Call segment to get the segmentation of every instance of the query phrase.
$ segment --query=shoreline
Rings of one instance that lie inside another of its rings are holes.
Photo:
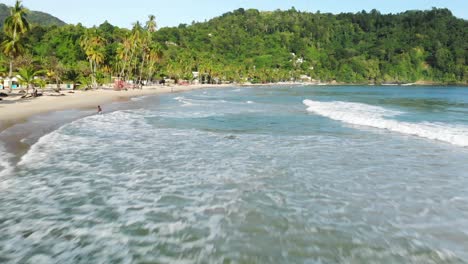
[[[109,88],[89,91],[79,91],[81,90],[70,91],[66,90],[61,92],[62,96],[58,96],[52,93],[36,98],[19,99],[7,97],[0,101],[0,132],[16,124],[25,122],[30,118],[36,115],[63,110],[82,109],[87,109],[96,107],[99,105],[122,100],[127,100],[133,97],[162,94],[174,92],[181,92],[199,89],[210,88],[221,88],[234,86],[245,87],[285,85],[335,86],[353,86],[358,85],[381,86],[398,86],[395,84],[356,84],[334,83],[321,83],[297,82],[284,82],[282,83],[275,83],[253,84],[249,83],[241,84],[205,84],[165,86],[152,86],[141,89],[122,91],[115,91]],[[446,86],[446,85],[431,83],[413,83],[399,86],[412,86],[416,87],[425,86]],[[462,84],[461,87],[467,87]],[[456,87],[459,85],[452,85]]]
[[[177,93],[199,89],[222,88],[232,87],[232,85],[200,85],[178,86],[160,86],[124,91],[116,91],[109,89],[104,89],[89,91],[73,91],[74,93],[67,93],[70,91],[61,91],[66,96],[49,96],[45,95],[37,98],[27,99],[10,98],[0,101],[0,154],[5,150],[6,158],[9,163],[16,164],[20,159],[41,137],[65,124],[87,116],[95,114],[97,105],[102,105],[105,113],[131,108],[135,105],[131,98],[146,96],[154,96],[171,93]]]
[[[115,91],[109,88],[87,91],[62,91],[63,96],[56,96],[46,95],[36,98],[26,99],[12,98],[7,97],[0,101],[0,146],[0,151],[3,147],[6,152],[15,155],[14,159],[21,157],[39,138],[65,124],[86,116],[97,113],[97,105],[103,106],[104,112],[111,112],[127,108],[132,108],[133,102],[129,99],[144,96],[156,96],[161,94],[176,93],[201,89],[237,87],[241,87],[245,88],[263,86],[293,86],[297,85],[302,86],[352,86],[352,84],[330,83],[320,84],[293,82],[283,82],[284,83],[246,84],[200,84],[194,85],[156,86],[146,87],[139,89],[124,91]],[[428,86],[434,86],[430,85],[417,84],[413,87]]]
[[[54,94],[50,95],[46,95],[36,98],[17,99],[18,95],[4,98],[0,103],[0,132],[16,124],[25,122],[29,119],[37,115],[64,110],[95,108],[99,105],[122,100],[127,100],[134,97],[181,92],[206,88],[219,88],[233,86],[231,85],[191,85],[187,86],[159,86],[145,87],[141,89],[122,91],[116,91],[109,89],[103,89],[88,91],[82,91],[78,90],[72,91],[62,91],[60,96]]]

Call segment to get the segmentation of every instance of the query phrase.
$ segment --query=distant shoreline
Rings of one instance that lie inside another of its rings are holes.
[[[311,86],[354,86],[358,85],[379,86],[440,86],[467,87],[467,84],[455,84],[451,85],[433,82],[421,81],[413,83],[385,83],[381,84],[365,83],[316,82],[289,82],[267,83],[243,83],[221,84],[198,84],[184,85],[162,86],[151,86],[140,89],[130,89],[126,91],[115,91],[110,88],[87,91],[74,90],[76,91],[63,90],[60,97],[58,94],[50,93],[48,95],[37,98],[23,99],[19,99],[18,95],[11,97],[7,97],[0,101],[0,132],[9,126],[26,121],[30,117],[40,114],[63,110],[94,108],[98,105],[120,100],[126,100],[133,97],[162,94],[166,93],[187,91],[206,88],[219,88],[235,86],[245,87],[252,86],[304,85]]]
[[[35,115],[62,110],[77,109],[95,108],[99,105],[115,101],[124,100],[134,97],[149,95],[154,95],[175,92],[180,92],[204,88],[225,87],[229,85],[194,85],[178,86],[157,86],[145,87],[142,89],[130,89],[126,91],[115,91],[110,88],[87,91],[75,90],[63,90],[60,94],[54,93],[47,93],[46,95],[36,98],[20,99],[18,94],[4,98],[0,103],[0,132],[7,127],[19,123],[23,122]]]
[[[390,82],[374,83],[370,82],[354,83],[350,83],[333,81],[329,82],[313,81],[305,81],[303,82],[299,81],[297,82],[288,82],[266,83],[248,83],[234,84],[232,85],[249,86],[276,85],[299,85],[322,86],[354,86],[359,85],[368,86],[366,85],[373,86],[455,86],[462,86],[467,87],[468,83],[446,83],[430,81],[417,81],[412,83],[398,82],[394,81],[394,82],[388,81]]]

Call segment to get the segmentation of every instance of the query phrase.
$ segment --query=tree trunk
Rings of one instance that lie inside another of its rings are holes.
[[[13,68],[13,58],[10,59],[9,68],[9,93],[13,92],[12,91],[12,87],[13,81],[12,82]]]
[[[128,50],[125,50],[125,54],[123,60],[123,67],[120,73],[118,80],[120,81],[122,76],[125,76],[126,64],[127,64],[128,54]]]
[[[89,59],[91,74],[91,84],[94,89],[95,87],[95,73],[93,65],[93,61],[90,59]]]
[[[143,56],[142,63],[140,67],[141,67],[140,70],[139,80],[138,83],[140,86],[141,87],[142,87],[141,80],[142,82],[142,77],[144,69],[144,67],[146,60],[146,56]]]
[[[9,77],[10,81],[9,86],[9,91],[11,94],[12,90],[12,82],[13,72],[13,63],[14,57],[12,54],[10,58],[9,69]],[[17,31],[16,33],[17,26],[16,23],[15,22],[13,33],[13,40],[16,40]]]
[[[28,83],[27,85],[26,92],[26,96],[28,94],[30,89],[33,88],[33,93],[31,95],[35,94],[34,93],[34,86],[32,84]]]
[[[59,92],[60,92],[61,88],[60,87],[59,78],[56,74],[56,79],[55,77],[56,81],[56,91]]]
[[[136,46],[134,42],[133,48],[132,46],[131,54],[129,62],[130,64],[130,68],[131,66],[134,54],[134,50],[136,47],[134,46]],[[124,79],[127,80],[127,79],[128,78]]]
[[[13,73],[13,58],[10,58],[9,67],[9,77],[11,80]]]
[[[97,64],[96,62],[92,65],[94,65],[94,72],[93,70],[94,74],[94,84],[93,84],[95,89],[97,89],[98,85],[97,80],[97,74],[96,76],[97,70]]]

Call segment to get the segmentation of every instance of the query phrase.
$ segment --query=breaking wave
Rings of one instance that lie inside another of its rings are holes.
[[[461,125],[452,125],[440,123],[430,122],[412,123],[395,120],[389,118],[402,114],[402,112],[387,109],[380,107],[360,103],[344,102],[340,101],[324,102],[309,100],[304,100],[303,103],[308,107],[308,111],[331,119],[355,125],[365,126],[383,129],[404,134],[412,135],[424,138],[446,142],[457,146],[468,147],[468,127]]]

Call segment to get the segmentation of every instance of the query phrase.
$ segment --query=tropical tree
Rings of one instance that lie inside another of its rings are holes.
[[[120,81],[121,78],[125,78],[125,74],[127,66],[129,62],[130,56],[131,50],[132,52],[133,44],[132,40],[129,35],[123,39],[121,43],[118,44],[117,53],[117,61],[119,61],[123,64],[120,68],[120,72],[118,77]]]
[[[154,15],[149,15],[148,18],[149,19],[146,23],[146,29],[149,33],[153,33],[156,32],[157,28],[157,24],[155,19],[156,19]]]
[[[104,44],[105,46],[106,41],[99,33],[94,27],[93,29],[87,30],[81,39],[80,44],[84,51],[86,55],[89,62],[89,66],[91,70],[91,81],[94,88],[98,87],[97,86],[97,82],[96,75],[98,68],[99,64],[103,63],[105,58],[105,49]]]
[[[9,64],[9,72],[8,77],[12,78],[13,74],[13,63],[15,59],[16,58],[23,53],[25,49],[23,45],[22,41],[17,38],[13,38],[9,36],[8,35],[4,41],[3,41],[1,45],[3,53],[10,59]]]
[[[147,80],[151,80],[156,70],[157,63],[162,59],[163,53],[161,45],[157,43],[152,43],[149,48],[148,60],[147,75]]]
[[[28,31],[30,27],[27,18],[26,19],[28,10],[24,8],[20,0],[17,0],[14,6],[10,10],[10,15],[5,19],[4,26],[4,31],[7,37],[7,39],[2,43],[3,51],[6,56],[10,58],[10,62],[9,77],[11,78],[13,74],[13,62],[15,58],[24,52],[23,40],[22,38],[27,31]]]
[[[46,74],[49,80],[55,82],[56,86],[55,92],[59,92],[60,90],[60,85],[63,73],[65,72],[65,68],[61,62],[59,61],[57,57],[53,56],[50,56],[45,59],[44,64],[46,70]]]
[[[130,38],[132,42],[130,60],[129,58],[131,68],[131,72],[135,72],[133,71],[136,70],[138,62],[137,58],[139,57],[138,54],[141,49],[142,39],[143,32],[144,30],[140,22],[138,20],[133,26]]]
[[[35,78],[39,75],[41,75],[44,71],[41,70],[37,71],[34,69],[30,67],[26,68],[20,68],[18,71],[18,79],[21,84],[26,85],[26,94],[30,93],[29,92],[29,88],[33,90],[33,95],[37,95],[37,90],[35,86],[38,82]]]
[[[77,82],[78,84],[80,80],[80,74],[77,70],[73,69],[69,69],[65,72],[64,77],[66,81],[68,81],[72,82],[72,89],[75,90]]]

